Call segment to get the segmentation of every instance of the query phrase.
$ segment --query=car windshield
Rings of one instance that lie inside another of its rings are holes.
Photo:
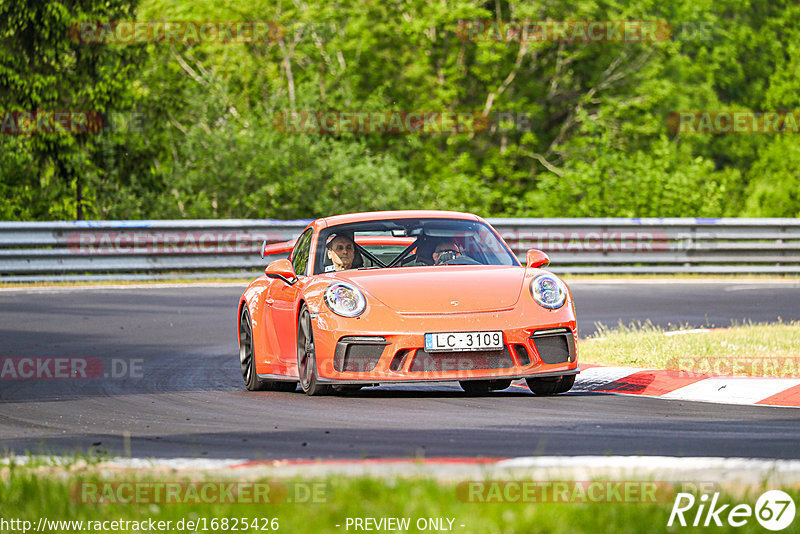
[[[519,265],[517,260],[502,240],[484,223],[470,220],[433,218],[427,219],[414,218],[359,222],[325,228],[319,234],[314,274],[346,269],[385,268],[443,265]],[[343,257],[336,256],[338,250]]]

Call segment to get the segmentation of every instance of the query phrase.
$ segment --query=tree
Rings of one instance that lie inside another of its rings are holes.
[[[0,106],[7,124],[13,129],[29,132],[0,136],[0,148],[5,163],[12,159],[17,163],[0,171],[6,194],[21,197],[15,208],[6,210],[5,217],[21,216],[39,218],[81,218],[93,208],[93,183],[106,178],[108,169],[96,158],[102,123],[95,122],[104,114],[129,108],[131,104],[130,85],[136,63],[142,59],[140,47],[107,43],[82,43],[70,30],[71,26],[81,20],[121,20],[134,18],[134,1],[112,0],[101,4],[90,0],[66,0],[19,2],[4,0],[0,4]],[[56,112],[69,112],[66,129],[59,134]],[[32,125],[10,124],[27,113],[34,117]],[[84,121],[90,126],[82,131]]]

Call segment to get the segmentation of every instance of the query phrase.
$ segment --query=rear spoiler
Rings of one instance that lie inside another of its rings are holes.
[[[266,256],[286,254],[290,253],[293,249],[297,240],[295,239],[287,241],[268,244],[266,240],[262,242],[261,251],[261,257],[263,260]]]
[[[408,246],[414,242],[416,238],[408,237],[403,237],[399,238],[386,236],[356,236],[356,242],[360,245],[397,245]],[[290,254],[294,247],[297,239],[287,241],[268,244],[266,240],[262,242],[261,251],[261,258],[272,255]]]
[[[356,236],[355,240],[357,244],[364,246],[365,245],[390,245],[407,246],[415,242],[417,238],[409,237],[374,236]]]

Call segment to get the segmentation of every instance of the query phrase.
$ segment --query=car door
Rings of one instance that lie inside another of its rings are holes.
[[[289,366],[296,365],[296,330],[297,326],[295,305],[302,283],[297,282],[291,285],[280,280],[275,280],[271,285],[267,301],[271,302],[272,320],[279,348],[279,361],[284,365]],[[290,256],[296,275],[301,279],[306,276],[309,262],[309,256],[312,239],[312,228],[308,228],[298,239]]]

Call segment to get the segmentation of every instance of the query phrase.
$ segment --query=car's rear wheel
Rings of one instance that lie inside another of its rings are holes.
[[[303,304],[298,318],[297,345],[297,357],[298,373],[301,388],[306,394],[311,396],[328,394],[332,391],[330,386],[319,384],[318,380],[315,349],[312,323],[310,314],[305,304]]]
[[[540,396],[549,396],[569,391],[573,386],[575,379],[575,375],[564,375],[557,377],[533,378],[526,378],[526,382],[533,393]]]
[[[495,380],[483,380],[461,381],[459,383],[462,389],[467,393],[471,395],[476,395],[485,394],[491,391],[501,390],[509,388],[512,381],[509,379],[499,379]]]
[[[246,306],[243,306],[239,326],[240,338],[239,342],[240,348],[240,362],[241,370],[245,386],[248,390],[253,391],[273,390],[274,391],[294,391],[296,388],[296,383],[292,382],[270,381],[260,379],[257,374],[255,366],[254,344],[253,342],[252,327],[248,310]]]

